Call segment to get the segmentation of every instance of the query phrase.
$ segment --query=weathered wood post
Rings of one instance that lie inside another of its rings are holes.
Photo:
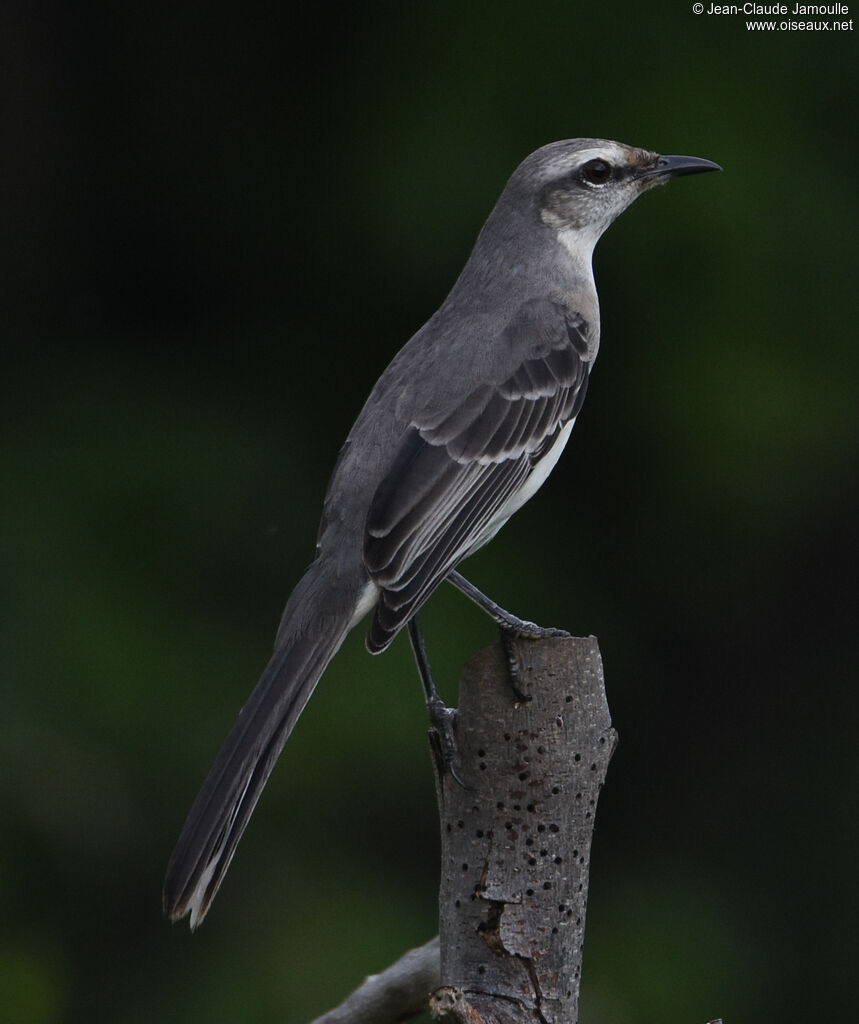
[[[531,699],[517,704],[512,698],[503,652],[500,645],[480,652],[469,663],[461,680],[455,736],[466,789],[435,765],[441,825],[442,857],[440,900],[441,986],[430,1001],[433,1014],[440,1019],[480,1024],[577,1024],[590,850],[597,800],[617,738],[610,720],[597,641],[592,637],[517,642],[521,689]]]

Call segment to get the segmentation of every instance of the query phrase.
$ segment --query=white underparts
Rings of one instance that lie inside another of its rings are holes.
[[[527,502],[538,490],[546,480],[558,461],[569,439],[575,423],[575,416],[561,430],[553,445],[539,461],[520,489],[511,496],[499,512],[499,517],[505,521]]]
[[[519,489],[510,496],[475,544],[470,547],[467,553],[471,554],[490,541],[512,515],[516,512],[538,491],[556,465],[569,439],[575,423],[574,417],[564,427],[549,450],[537,464]]]

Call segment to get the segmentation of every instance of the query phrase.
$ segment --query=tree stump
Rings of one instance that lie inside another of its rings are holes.
[[[610,720],[597,641],[590,637],[516,641],[520,670],[518,687],[530,699],[516,702],[509,682],[507,663],[501,645],[479,652],[467,665],[461,681],[455,733],[463,786],[450,776],[438,756],[434,758],[442,844],[440,903],[441,983],[430,1003],[435,1018],[473,1024],[576,1024],[587,897],[589,857],[597,800],[617,738]]]

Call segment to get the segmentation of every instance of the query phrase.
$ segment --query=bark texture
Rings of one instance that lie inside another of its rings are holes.
[[[338,1006],[315,1020],[311,1024],[400,1024],[426,1011],[430,993],[439,984],[439,941],[436,937],[423,946],[410,950],[395,963],[379,974],[369,977]]]
[[[616,740],[605,697],[602,665],[595,637],[516,642],[520,669],[519,688],[531,699],[516,703],[510,686],[506,661],[500,645],[480,652],[468,663],[461,682],[455,730],[463,787],[452,778],[436,756],[436,780],[441,824],[442,862],[440,898],[441,986],[430,1004],[436,1018],[477,1024],[577,1024],[590,849],[597,799]]]

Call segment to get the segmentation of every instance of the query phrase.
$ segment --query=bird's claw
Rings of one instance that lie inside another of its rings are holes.
[[[500,627],[501,640],[507,663],[509,683],[515,699],[519,703],[524,703],[531,700],[530,695],[524,693],[519,685],[520,673],[520,665],[515,642],[518,638],[533,639],[539,639],[555,637],[567,638],[572,635],[565,630],[549,627],[542,627],[532,622],[520,619],[514,628]]]
[[[516,703],[524,703],[530,701],[531,697],[523,692],[519,687],[520,671],[520,665],[515,643],[518,633],[502,628],[499,633],[506,660],[508,673],[508,681]]]
[[[454,732],[454,725],[457,712],[455,708],[449,707],[437,698],[428,702],[429,715],[434,737],[434,747],[440,771],[447,771],[456,782],[463,788],[468,790],[472,788],[462,779],[460,759]]]
[[[558,638],[569,638],[572,634],[565,630],[552,627],[543,627],[529,621],[522,620],[515,629],[509,630],[505,630],[502,626],[502,632],[508,632],[514,637],[521,637],[529,639]]]

